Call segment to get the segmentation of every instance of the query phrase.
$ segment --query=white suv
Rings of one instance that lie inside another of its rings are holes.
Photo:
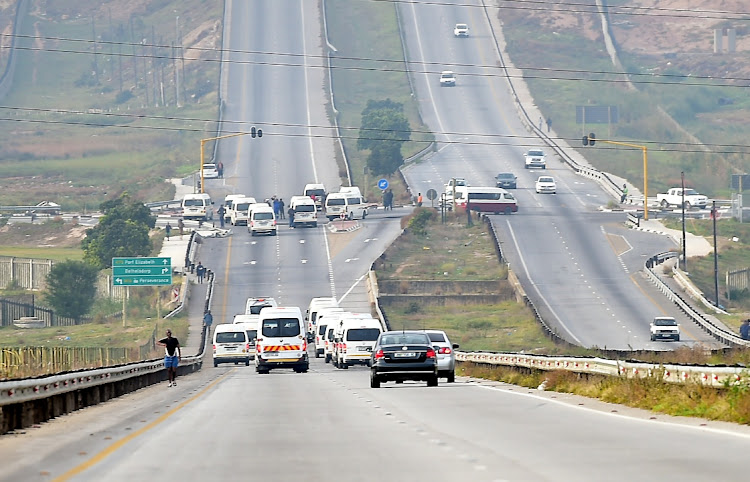
[[[657,339],[670,338],[675,341],[680,341],[680,329],[679,325],[673,317],[655,317],[650,325],[651,341],[656,341]]]
[[[525,169],[533,168],[537,168],[546,169],[546,161],[544,152],[540,149],[530,149],[525,156]]]
[[[454,36],[457,37],[468,37],[469,35],[469,29],[467,24],[463,23],[457,23],[454,28]]]

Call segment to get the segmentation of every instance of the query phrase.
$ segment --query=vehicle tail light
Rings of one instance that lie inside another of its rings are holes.
[[[249,351],[250,349],[250,343],[247,343],[245,347],[246,351]]]
[[[381,359],[385,357],[384,353],[382,349],[379,349],[375,354],[375,359]]]
[[[307,342],[306,339],[303,343],[303,351],[307,351],[308,345],[307,347]]]
[[[434,350],[435,349],[428,349],[426,353],[426,358],[436,358],[436,354]]]
[[[277,224],[275,218],[272,223],[273,227],[274,226]]]
[[[213,347],[213,351],[216,352],[216,345],[214,344],[211,346]]]
[[[342,345],[342,350],[345,354],[347,350],[347,346],[344,342]]]
[[[448,347],[440,347],[438,353],[441,354],[450,354],[452,353],[452,349]]]

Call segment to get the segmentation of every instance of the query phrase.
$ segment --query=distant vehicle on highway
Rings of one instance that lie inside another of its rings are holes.
[[[372,353],[371,360],[370,384],[371,388],[380,388],[381,383],[392,381],[401,382],[406,380],[427,381],[428,386],[438,386],[438,375],[437,354],[429,337],[424,331],[389,331],[383,333],[379,336]]]
[[[657,202],[665,209],[671,206],[676,206],[681,207],[683,203],[683,188],[670,188],[667,193],[657,193]],[[695,190],[687,187],[684,191],[684,199],[685,209],[688,210],[694,207],[703,209],[707,207],[708,201],[707,196],[700,194]]]
[[[193,219],[201,221],[212,220],[214,215],[213,206],[213,202],[208,193],[196,193],[192,194],[185,194],[182,201],[182,215],[185,220]]]
[[[496,187],[500,188],[509,189],[513,189],[517,188],[517,177],[513,173],[505,172],[504,173],[500,173],[495,177],[496,183]]]
[[[215,163],[204,163],[203,166],[203,179],[214,179],[219,177],[218,169]]]
[[[460,198],[456,198],[455,202],[457,206],[465,209],[468,205],[470,210],[475,212],[510,215],[512,213],[518,211],[517,201],[513,195],[505,189],[493,187],[465,187],[465,194]]]
[[[655,341],[658,339],[662,339],[667,338],[676,341],[680,341],[680,329],[679,325],[673,317],[655,317],[650,325],[651,341]]]
[[[469,35],[469,28],[467,24],[463,23],[457,23],[454,28],[454,36],[457,37],[468,37]]]
[[[456,79],[455,74],[451,71],[442,71],[440,78],[440,87],[451,86],[456,86]]]
[[[269,307],[276,307],[277,303],[274,298],[268,297],[249,297],[246,302],[245,314],[250,315],[259,315],[262,309]]]
[[[535,191],[538,193],[543,193],[556,194],[556,184],[553,177],[549,176],[540,176],[537,180],[535,184]]]
[[[452,344],[449,339],[448,335],[443,331],[439,330],[425,330],[436,350],[438,367],[438,376],[447,378],[447,383],[453,383],[455,380],[455,349],[459,348],[459,344]]]
[[[531,149],[526,152],[525,158],[525,169],[533,168],[537,168],[546,169],[546,161],[544,152],[540,149]]]

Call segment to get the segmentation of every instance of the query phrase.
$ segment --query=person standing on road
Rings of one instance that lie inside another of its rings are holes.
[[[280,202],[279,200],[274,198],[272,204],[273,210],[276,217],[276,218],[281,219],[280,206]]]
[[[219,178],[223,178],[224,176],[224,167],[223,162],[219,161],[219,162],[217,165],[217,170]]]
[[[384,197],[385,209],[388,210],[392,210],[393,208],[393,198],[394,196],[391,188],[385,193]]]
[[[217,211],[217,214],[219,217],[221,229],[225,227],[225,218],[224,216],[226,212],[226,210],[223,204],[222,204]]]
[[[177,369],[181,355],[180,345],[178,339],[172,336],[171,329],[166,329],[166,337],[156,342],[161,346],[166,347],[166,351],[164,363],[167,370],[169,383],[168,387],[176,386],[176,381]]]
[[[279,211],[282,220],[285,219],[285,204],[283,200],[283,198],[279,198]]]
[[[289,221],[289,227],[292,228],[294,227],[294,222],[295,212],[291,205],[287,212]]]
[[[547,129],[547,133],[550,133],[552,122],[551,117],[547,117],[546,121]]]
[[[213,317],[210,310],[207,310],[205,314],[204,315],[203,320],[204,326],[207,328],[209,335],[213,321]]]
[[[750,340],[750,319],[745,319],[742,323],[740,327],[740,337],[744,340]]]
[[[182,218],[181,217],[178,221],[178,227],[180,234],[181,240],[184,232],[184,222]]]
[[[623,184],[623,190],[621,196],[620,203],[624,203],[626,201],[628,193],[628,188],[626,184]]]
[[[423,202],[423,198],[421,193],[422,192],[418,193],[417,202],[417,206],[420,207],[422,206]]]
[[[206,270],[205,266],[203,266],[201,261],[199,261],[197,266],[196,267],[196,272],[198,279],[198,283],[203,283],[203,281],[205,274]]]
[[[166,238],[168,242],[169,241],[172,228],[170,223],[168,222],[165,227]]]

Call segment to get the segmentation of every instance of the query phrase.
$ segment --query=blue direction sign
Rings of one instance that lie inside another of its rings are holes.
[[[134,258],[112,258],[113,276],[113,285],[118,286],[145,286],[168,285],[172,285],[172,278],[171,257],[138,257]]]
[[[377,184],[379,189],[384,190],[385,190],[389,187],[389,183],[387,179],[380,179]]]

